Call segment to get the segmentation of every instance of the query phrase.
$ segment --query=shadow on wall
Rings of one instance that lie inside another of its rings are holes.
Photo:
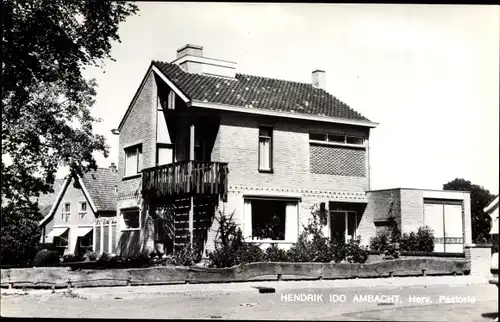
[[[140,216],[141,220],[141,230],[126,230],[121,232],[116,251],[117,256],[124,257],[132,257],[137,255],[146,250],[149,245],[152,251],[152,242],[150,246],[147,241],[152,241],[153,237],[153,222],[152,218],[148,214],[148,206],[144,207]]]
[[[129,257],[137,255],[140,251],[140,235],[141,235],[139,230],[131,230],[127,231],[122,231],[119,239],[116,252],[117,256],[125,257]]]

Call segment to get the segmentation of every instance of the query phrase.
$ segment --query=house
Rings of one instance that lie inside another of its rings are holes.
[[[434,234],[434,252],[463,253],[466,246],[472,244],[471,219],[470,192],[464,191],[449,191],[422,189],[398,188],[375,190],[367,191],[368,204],[363,215],[365,220],[360,223],[358,231],[361,236],[373,236],[388,226],[390,217],[394,218],[403,233],[415,231],[420,227],[425,225],[432,229]]]
[[[217,213],[232,214],[234,221],[241,227],[246,241],[265,247],[273,243],[286,250],[296,241],[301,230],[311,217],[311,207],[318,206],[329,212],[325,235],[340,234],[345,240],[360,235],[362,243],[367,244],[384,221],[383,217],[389,206],[386,201],[378,202],[386,193],[370,191],[370,131],[377,125],[326,91],[326,73],[322,70],[312,70],[310,84],[236,73],[237,63],[203,56],[203,47],[189,44],[177,50],[177,57],[171,62],[152,61],[118,127],[112,131],[119,139],[117,214],[120,232],[115,253],[126,256],[153,249],[168,253],[177,245],[191,244],[204,254],[213,248],[218,223],[214,218]],[[470,202],[467,194],[399,189],[393,191],[393,203],[400,203],[396,211],[404,230],[417,229],[418,224],[426,223],[437,224],[437,218],[449,218],[429,205],[434,200],[450,200],[451,205],[461,202],[463,227],[460,233],[451,228],[450,233],[464,244],[470,239]],[[444,250],[445,236],[438,235],[444,243],[436,251]],[[453,207],[452,218],[458,214],[458,209]],[[460,249],[455,246],[447,246],[447,250]],[[423,213],[436,214],[434,219]]]
[[[187,45],[177,50],[177,58],[171,63],[152,61],[118,128],[112,131],[119,136],[118,204],[117,209],[121,233],[117,253],[130,254],[157,247],[171,248],[173,244],[188,242],[203,250],[212,250],[217,222],[213,220],[215,212],[233,213],[233,219],[241,226],[247,241],[263,244],[272,242],[286,248],[296,241],[302,224],[307,224],[312,206],[324,203],[327,208],[345,212],[348,225],[361,220],[367,203],[366,191],[370,188],[369,146],[370,130],[377,125],[325,91],[326,73],[321,70],[313,70],[311,83],[301,83],[236,73],[236,63],[205,57],[201,46]],[[273,224],[273,235],[262,235],[262,229]],[[170,219],[167,230],[157,220],[164,223]]]
[[[496,238],[498,238],[499,224],[499,196],[497,195],[489,205],[485,208],[484,207],[484,212],[490,216],[491,220],[491,224],[490,235],[497,235]]]
[[[95,171],[87,172],[82,176],[72,173],[62,180],[58,178],[54,184],[54,193],[42,195],[38,201],[40,211],[44,217],[39,224],[42,231],[40,242],[48,248],[58,249],[63,255],[72,254],[82,255],[88,250],[93,250],[110,252],[117,246],[112,242],[116,240],[117,228],[115,215],[116,211],[116,167],[113,163],[109,168],[99,168]]]

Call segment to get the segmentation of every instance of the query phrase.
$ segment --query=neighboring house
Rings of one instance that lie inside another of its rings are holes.
[[[110,168],[102,168],[86,173],[81,177],[75,174],[68,175],[64,180],[57,179],[54,185],[54,193],[40,196],[38,201],[40,210],[44,217],[39,224],[42,230],[41,243],[47,247],[57,249],[64,255],[69,254],[83,255],[88,250],[100,250],[104,248],[110,253],[115,246],[116,236],[116,225],[112,225],[116,212],[116,167],[113,163]],[[109,218],[109,224],[104,228],[96,223],[102,224],[102,218]],[[95,221],[101,219],[101,222]]]
[[[325,91],[326,75],[323,70],[313,70],[311,83],[302,83],[236,73],[236,63],[205,57],[201,46],[187,45],[177,50],[177,58],[171,63],[152,61],[119,126],[113,133],[119,135],[119,158],[117,215],[121,232],[116,253],[125,256],[152,249],[169,252],[175,245],[190,243],[204,252],[213,249],[217,226],[214,216],[219,211],[233,215],[233,220],[241,227],[247,241],[264,246],[274,243],[285,249],[291,246],[311,216],[311,206],[323,206],[329,213],[325,235],[340,234],[346,239],[359,235],[365,245],[376,232],[375,212],[385,211],[370,203],[370,195],[376,199],[376,192],[366,194],[370,189],[370,130],[377,125]],[[408,220],[404,219],[406,211],[400,211],[404,230],[417,228],[417,224],[425,222],[423,211],[408,213]],[[470,208],[468,196],[460,195],[465,210],[463,235],[452,236],[468,241],[470,225]],[[411,208],[414,202],[423,210],[428,194],[419,193],[418,199],[408,199],[401,208]],[[458,199],[453,193],[440,192],[441,199]]]
[[[498,238],[499,228],[499,196],[497,195],[489,205],[485,208],[484,207],[484,212],[489,215],[491,219],[490,232],[491,236],[496,234]]]
[[[392,189],[367,191],[368,205],[363,215],[365,219],[357,229],[361,236],[374,236],[388,225],[390,217],[394,218],[403,233],[417,230],[420,227],[425,225],[432,229],[434,234],[434,252],[464,252],[464,246],[472,244],[471,222],[470,192],[458,191],[448,191],[421,189],[396,188]]]

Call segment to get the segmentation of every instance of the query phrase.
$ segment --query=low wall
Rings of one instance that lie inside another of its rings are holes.
[[[491,251],[492,245],[469,245],[465,247],[465,258],[471,262],[471,275],[482,276],[486,278],[491,278],[492,276],[490,271],[491,261]]]
[[[256,278],[271,277],[266,279],[331,279],[365,277],[377,277],[456,274],[468,274],[470,270],[470,261],[463,259],[433,258],[421,258],[419,259],[406,259],[388,260],[381,262],[360,264],[338,263],[295,263],[261,262],[238,265],[230,268],[176,267],[163,266],[148,268],[126,269],[91,270],[85,269],[73,271],[67,267],[27,268],[21,269],[1,269],[1,287],[52,287],[56,288],[65,287],[114,286],[186,283],[231,282],[251,281]]]

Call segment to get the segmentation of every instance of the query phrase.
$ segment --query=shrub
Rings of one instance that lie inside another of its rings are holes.
[[[417,232],[403,233],[399,230],[398,226],[393,217],[388,220],[390,220],[389,231],[380,233],[375,237],[371,238],[370,243],[370,249],[374,251],[379,251],[383,253],[386,259],[394,259],[399,258],[401,251],[415,251],[419,252],[426,251],[433,251],[434,245],[433,231],[427,226],[419,227]]]
[[[33,264],[36,267],[50,266],[53,265],[60,263],[60,256],[58,251],[44,249],[37,252],[34,259]]]
[[[134,256],[128,257],[127,257],[124,262],[127,267],[139,268],[144,267],[151,266],[152,262],[149,251],[144,251]]]
[[[284,250],[279,248],[276,244],[272,244],[271,246],[267,248],[264,252],[264,259],[265,261],[276,262],[287,262],[288,260],[287,252]]]
[[[390,234],[387,232],[381,232],[377,234],[377,236],[371,238],[370,241],[370,248],[372,251],[376,251],[383,252],[384,250],[390,242]]]
[[[86,262],[92,261],[96,261],[99,257],[99,253],[98,253],[94,251],[87,251],[83,256],[83,260]]]
[[[98,261],[101,262],[109,262],[111,258],[111,255],[108,253],[104,252],[99,256]]]
[[[201,260],[201,254],[196,250],[189,244],[185,244],[187,245],[182,247],[177,247],[172,255],[167,259],[167,263],[177,266],[191,266],[197,263]]]
[[[209,261],[209,267],[231,267],[239,264],[262,261],[264,257],[264,252],[256,245],[245,242],[241,229],[231,220],[234,213],[228,216],[219,211],[219,215],[216,219],[219,225],[217,232],[215,243],[215,250],[207,253]]]
[[[357,239],[351,239],[348,243],[344,245],[345,251],[343,252],[344,257],[343,259],[349,263],[363,263],[367,261],[369,251],[368,247],[360,245],[360,236],[358,236]]]

